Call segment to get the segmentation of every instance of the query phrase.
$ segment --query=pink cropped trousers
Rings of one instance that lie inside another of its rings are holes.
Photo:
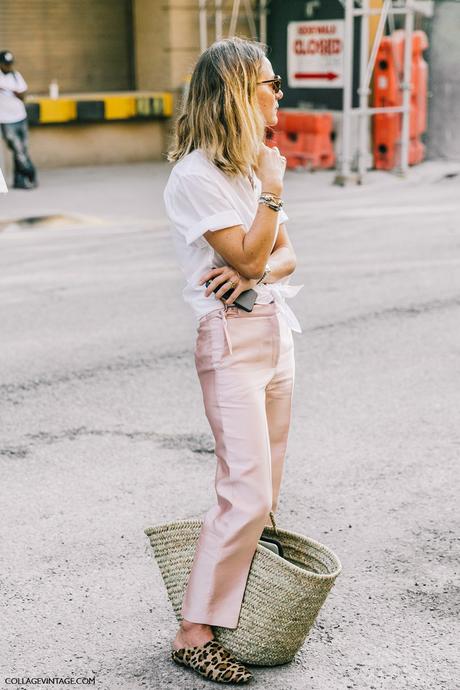
[[[252,559],[265,524],[270,524],[269,513],[277,508],[289,430],[295,365],[292,331],[275,303],[256,305],[250,313],[233,306],[212,311],[199,320],[195,352],[195,363],[202,390],[205,411],[215,440],[216,467],[215,484],[217,503],[206,512],[180,614],[188,621],[233,629],[237,627],[245,588]]]

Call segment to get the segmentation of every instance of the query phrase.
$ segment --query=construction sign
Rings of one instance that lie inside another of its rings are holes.
[[[287,41],[287,62],[288,82],[289,88],[343,88],[344,56],[344,21],[339,19],[330,20],[294,21],[288,22]]]
[[[267,21],[267,42],[270,47],[269,57],[275,73],[283,77],[283,98],[279,105],[283,108],[295,108],[342,111],[343,100],[344,72],[344,0],[270,0]],[[358,87],[359,83],[361,17],[357,15],[354,19],[354,34],[351,48],[353,55],[352,93],[353,97],[353,107],[359,107]]]

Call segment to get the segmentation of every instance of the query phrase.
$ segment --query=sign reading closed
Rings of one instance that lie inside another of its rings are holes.
[[[343,64],[344,20],[319,20],[317,21],[293,21],[288,24],[287,61],[289,88],[343,88]]]

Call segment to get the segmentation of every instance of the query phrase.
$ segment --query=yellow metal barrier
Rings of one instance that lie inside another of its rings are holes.
[[[125,119],[133,117],[136,115],[136,100],[134,97],[124,96],[111,96],[103,99],[105,104],[105,120],[116,119]]]
[[[44,123],[57,122],[66,122],[77,119],[77,105],[74,100],[54,99],[39,99],[40,115],[40,122]]]
[[[173,115],[173,94],[171,93],[166,92],[162,94],[163,104],[163,115],[169,117]]]
[[[33,125],[70,122],[90,122],[109,120],[127,120],[135,118],[147,118],[170,117],[173,113],[173,94],[169,92],[143,92],[105,93],[71,94],[55,99],[36,97],[28,97],[26,101],[29,123]]]

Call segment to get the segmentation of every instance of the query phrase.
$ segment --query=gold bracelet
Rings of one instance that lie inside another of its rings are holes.
[[[281,200],[282,197],[272,192],[267,191],[263,191],[262,190],[261,195],[269,195]]]
[[[280,211],[283,205],[283,201],[279,198],[275,198],[273,195],[267,194],[261,194],[258,200],[258,204],[264,204],[270,208],[275,211]]]

